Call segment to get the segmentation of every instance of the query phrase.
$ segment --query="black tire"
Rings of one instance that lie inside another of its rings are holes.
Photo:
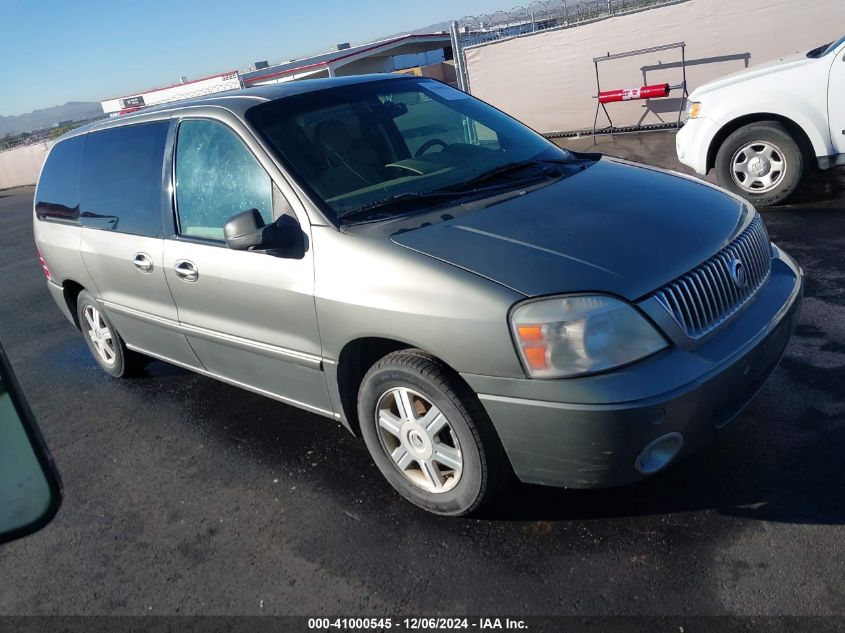
[[[116,378],[122,378],[136,375],[141,372],[150,359],[146,356],[128,349],[119,334],[92,295],[84,290],[79,293],[77,300],[77,316],[81,331],[86,344],[94,359],[104,372]],[[89,327],[85,312],[87,307],[91,307],[96,310],[99,318],[108,329],[111,334],[111,348],[113,352],[113,358],[111,362],[106,362],[98,351],[96,346],[89,334]]]
[[[717,178],[721,186],[759,206],[771,206],[783,203],[796,191],[805,176],[809,162],[804,152],[788,129],[781,123],[774,121],[767,121],[748,124],[732,133],[722,144],[718,151],[715,162]],[[756,193],[741,186],[734,175],[733,162],[739,151],[751,144],[771,144],[778,149],[786,166],[773,189]]]
[[[359,389],[358,412],[362,435],[376,465],[391,485],[405,498],[419,507],[439,515],[458,516],[469,514],[493,499],[510,479],[512,472],[501,444],[486,413],[475,395],[453,370],[427,353],[412,349],[394,352],[381,359],[366,374]],[[376,407],[383,395],[398,387],[409,388],[430,401],[446,418],[459,443],[463,466],[460,477],[452,489],[445,492],[429,492],[415,484],[404,474],[389,455],[377,430]]]

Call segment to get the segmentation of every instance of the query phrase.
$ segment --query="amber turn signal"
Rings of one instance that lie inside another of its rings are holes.
[[[542,326],[538,325],[517,325],[517,332],[522,342],[534,342],[543,340]]]
[[[524,347],[523,349],[524,355],[530,367],[536,370],[547,369],[548,367],[546,359],[546,346],[540,347]]]

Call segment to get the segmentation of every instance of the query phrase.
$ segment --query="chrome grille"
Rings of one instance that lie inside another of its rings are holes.
[[[661,288],[653,295],[658,301],[673,317],[690,338],[697,339],[707,335],[728,319],[744,305],[768,279],[771,265],[771,245],[761,217],[757,215],[743,232],[719,253],[687,274]]]

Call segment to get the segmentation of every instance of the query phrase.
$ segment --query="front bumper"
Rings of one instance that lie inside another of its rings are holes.
[[[711,120],[704,118],[690,119],[678,132],[676,136],[676,151],[679,161],[689,167],[702,176],[706,175],[708,171],[707,159],[710,146],[718,130],[718,126]]]
[[[463,374],[465,379],[479,396],[494,425],[517,476],[524,482],[576,488],[606,487],[630,483],[646,476],[634,465],[645,448],[657,439],[672,434],[681,434],[683,443],[673,462],[695,451],[744,408],[771,375],[783,354],[796,323],[803,291],[803,276],[799,267],[781,250],[772,261],[772,276],[750,304],[719,332],[693,350],[671,348],[641,362],[608,374],[573,379],[553,380],[507,379]]]

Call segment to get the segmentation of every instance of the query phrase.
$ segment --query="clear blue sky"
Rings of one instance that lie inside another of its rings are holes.
[[[258,60],[280,61],[326,51],[339,42],[359,43],[434,23],[509,7],[514,0],[296,0],[206,0],[201,2],[173,0],[0,0],[0,115],[10,115],[73,101],[95,101],[179,81],[181,74],[192,78],[245,67]]]

